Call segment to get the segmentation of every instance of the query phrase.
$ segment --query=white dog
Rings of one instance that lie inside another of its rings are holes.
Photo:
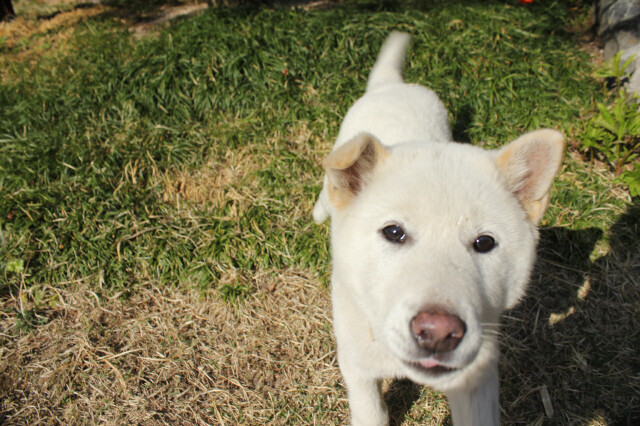
[[[394,32],[387,40],[370,75],[366,93],[347,112],[333,151],[326,157],[324,186],[314,209],[314,219],[319,223],[332,216],[332,287],[334,326],[338,347],[338,360],[348,391],[352,424],[368,426],[388,424],[388,412],[381,394],[382,377],[406,377],[418,383],[435,387],[448,395],[454,426],[499,425],[498,335],[501,312],[514,306],[524,294],[533,264],[538,234],[536,226],[547,207],[550,187],[563,159],[564,141],[560,133],[547,129],[527,133],[497,151],[486,151],[473,145],[453,143],[447,113],[438,96],[424,87],[403,83],[401,71],[409,35]]]

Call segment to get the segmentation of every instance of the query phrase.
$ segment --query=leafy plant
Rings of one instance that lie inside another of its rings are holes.
[[[22,311],[16,311],[16,328],[19,333],[23,334],[31,332],[40,326],[47,324],[50,320],[48,318],[40,315],[33,309]]]
[[[621,87],[624,81],[628,78],[626,69],[631,65],[635,58],[635,55],[628,58],[621,65],[622,56],[622,52],[619,52],[599,69],[595,71],[595,76],[603,79],[613,87]]]
[[[630,191],[633,196],[640,195],[640,170],[637,166],[638,155],[640,154],[640,110],[637,103],[638,95],[629,95],[621,86],[625,77],[625,70],[632,61],[633,57],[621,64],[620,54],[617,54],[606,67],[596,73],[597,76],[611,79],[618,88],[615,97],[609,106],[599,101],[596,105],[598,111],[587,124],[583,133],[579,135],[584,149],[592,156],[596,156],[611,165],[619,180],[629,186]]]
[[[621,173],[624,166],[630,163],[637,158],[640,147],[640,114],[637,110],[638,106],[623,89],[619,89],[613,104],[608,106],[602,103],[597,103],[598,114],[588,123],[581,143],[590,151],[603,155],[605,160],[611,164],[617,174]]]
[[[635,197],[640,196],[640,166],[636,162],[631,170],[627,170],[620,175],[619,180],[625,184],[629,187],[630,194]]]

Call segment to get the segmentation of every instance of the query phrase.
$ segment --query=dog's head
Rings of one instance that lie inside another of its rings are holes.
[[[361,134],[332,152],[324,161],[328,182],[328,196],[334,208],[332,224],[333,268],[338,285],[346,285],[364,314],[376,340],[381,341],[402,364],[407,376],[415,381],[445,390],[468,385],[496,353],[498,325],[501,313],[516,304],[524,293],[535,258],[535,248],[538,235],[536,226],[547,207],[550,187],[560,165],[564,148],[563,136],[554,130],[540,130],[526,134],[497,151],[487,151],[474,146],[451,143],[404,143],[387,148],[371,134]]]

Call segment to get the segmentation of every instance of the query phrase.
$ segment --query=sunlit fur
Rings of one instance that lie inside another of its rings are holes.
[[[448,393],[454,426],[499,425],[497,358],[500,315],[523,296],[534,261],[538,234],[536,225],[548,201],[548,191],[563,155],[562,135],[549,129],[528,133],[499,151],[487,151],[472,145],[452,143],[446,109],[431,90],[402,82],[401,67],[409,36],[397,33],[390,35],[370,76],[367,91],[345,116],[334,150],[325,160],[326,178],[313,214],[318,223],[331,216],[333,273],[332,288],[335,333],[338,345],[338,360],[347,387],[353,424],[370,426],[388,424],[387,410],[379,389],[382,377],[405,377]],[[433,305],[457,316],[466,324],[466,333],[457,348],[437,358],[438,365],[449,371],[435,373],[416,365],[429,356],[416,342],[408,326],[417,313]],[[380,231],[390,224],[400,225],[407,234],[400,244],[388,241]],[[474,250],[473,243],[479,235],[488,235],[496,240],[495,248],[483,254]]]

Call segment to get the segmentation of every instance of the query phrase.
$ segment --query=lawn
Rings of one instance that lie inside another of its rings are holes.
[[[495,148],[534,128],[553,127],[565,133],[569,147],[563,169],[553,188],[551,206],[542,222],[539,258],[527,299],[504,317],[501,399],[504,421],[509,424],[607,425],[640,424],[640,206],[606,163],[585,155],[580,139],[601,102],[613,102],[596,71],[602,67],[596,41],[588,40],[589,2],[541,1],[525,8],[516,1],[327,2],[317,7],[247,5],[214,7],[164,25],[131,30],[174,3],[110,1],[79,7],[66,0],[43,9],[42,2],[14,1],[19,18],[0,27],[0,423],[225,424],[344,424],[348,419],[346,396],[336,364],[330,314],[328,225],[314,225],[310,213],[322,181],[321,159],[329,152],[345,111],[364,91],[367,75],[385,35],[396,28],[415,36],[405,71],[406,79],[435,89],[447,107],[457,141]],[[400,381],[385,384],[394,424],[448,424],[448,409],[443,395]]]

